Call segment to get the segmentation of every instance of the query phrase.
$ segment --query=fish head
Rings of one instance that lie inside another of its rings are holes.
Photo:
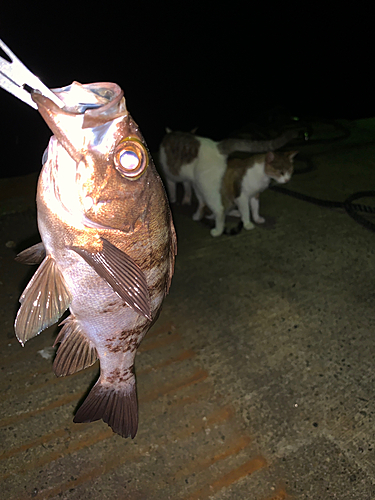
[[[137,125],[127,111],[123,92],[119,86],[113,83],[80,84],[74,81],[70,86],[52,90],[66,105],[60,109],[51,100],[36,92],[31,95],[38,107],[40,113],[54,135],[48,147],[49,178],[54,195],[65,211],[72,216],[81,220],[85,226],[119,229],[123,231],[133,231],[135,226],[144,223],[147,216],[147,209],[150,191],[158,180],[147,146]]]

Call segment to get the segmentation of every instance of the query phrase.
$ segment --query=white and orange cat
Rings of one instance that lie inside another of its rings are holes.
[[[176,182],[183,182],[185,189],[183,203],[190,203],[192,184],[198,200],[198,208],[193,216],[193,220],[199,220],[203,217],[205,205],[211,210],[215,219],[215,226],[211,231],[211,236],[220,236],[224,230],[226,215],[233,206],[238,208],[245,229],[250,229],[254,227],[250,219],[250,208],[254,222],[263,223],[264,219],[259,216],[259,193],[266,189],[272,178],[280,183],[285,183],[290,179],[293,171],[293,159],[297,152],[279,153],[270,152],[249,157],[244,159],[234,158],[228,159],[229,154],[234,151],[243,151],[252,152],[276,149],[298,135],[297,131],[291,130],[276,139],[269,141],[252,141],[237,139],[226,139],[220,142],[216,142],[210,139],[196,136],[192,133],[178,132],[169,132],[164,138],[160,147],[159,160],[165,174],[171,203],[176,202]]]

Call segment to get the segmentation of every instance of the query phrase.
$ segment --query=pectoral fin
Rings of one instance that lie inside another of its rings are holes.
[[[129,256],[105,239],[101,238],[103,244],[101,252],[91,253],[84,249],[77,247],[71,247],[71,249],[77,252],[108,284],[124,301],[130,307],[136,312],[151,320],[151,309],[150,298],[147,286],[147,282],[143,272],[130,256]]]
[[[71,297],[64,280],[53,258],[49,254],[43,261],[35,273],[19,299],[21,304],[15,322],[15,332],[18,339],[22,345],[28,340],[38,334],[46,328],[56,323],[66,309],[68,308],[71,301]]]
[[[29,265],[33,265],[38,264],[43,261],[46,255],[45,248],[43,242],[41,242],[28,248],[24,250],[17,255],[15,259],[18,262]]]

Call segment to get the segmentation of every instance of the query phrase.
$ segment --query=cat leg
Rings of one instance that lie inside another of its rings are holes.
[[[192,193],[191,184],[189,181],[185,181],[183,182],[184,192],[184,196],[182,200],[182,204],[191,204]]]
[[[204,214],[205,202],[203,197],[197,188],[196,190],[195,188],[195,193],[197,197],[198,201],[198,207],[192,218],[194,219],[192,220],[198,221],[202,219]]]
[[[250,205],[252,217],[255,223],[260,224],[264,223],[265,221],[264,217],[259,216],[259,193],[253,197],[250,198]]]
[[[223,233],[225,224],[225,214],[224,210],[219,211],[221,212],[216,212],[215,215],[215,228],[211,229],[210,234],[214,237],[220,236]]]
[[[173,181],[167,177],[166,182],[169,195],[169,199],[171,203],[175,203],[176,201],[176,182]]]
[[[250,221],[250,213],[248,197],[244,194],[242,193],[235,201],[241,215],[241,219],[243,223],[244,228],[248,230],[252,229],[256,226]]]

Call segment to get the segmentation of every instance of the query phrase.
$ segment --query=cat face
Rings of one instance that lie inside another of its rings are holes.
[[[292,175],[294,167],[293,162],[294,157],[297,155],[298,151],[288,151],[290,152],[276,153],[270,152],[266,154],[265,165],[265,174],[279,183],[285,183],[289,181]]]

